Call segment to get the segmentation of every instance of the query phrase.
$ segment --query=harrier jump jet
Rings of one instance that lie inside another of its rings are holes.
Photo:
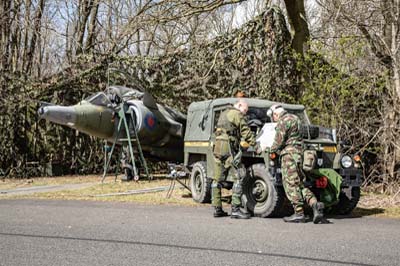
[[[145,158],[152,160],[160,161],[183,162],[183,153],[184,135],[186,123],[186,115],[167,106],[157,104],[151,94],[134,89],[121,86],[111,86],[104,92],[99,92],[72,106],[62,106],[45,103],[39,108],[38,113],[41,118],[54,123],[67,126],[92,136],[107,140],[108,142],[127,147],[127,140],[138,146]],[[130,171],[134,178],[138,178],[136,167],[133,162],[130,164],[124,164],[123,167]],[[130,154],[134,157],[132,152],[127,149],[129,158]]]

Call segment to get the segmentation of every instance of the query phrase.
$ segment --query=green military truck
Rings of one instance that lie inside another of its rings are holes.
[[[362,165],[360,157],[342,153],[336,139],[334,130],[311,125],[303,105],[281,104],[287,111],[298,116],[302,122],[302,133],[304,140],[305,159],[303,165],[307,171],[303,171],[306,177],[305,183],[327,207],[327,211],[343,214],[349,214],[356,206],[360,197],[360,187],[363,177]],[[201,203],[208,203],[211,199],[211,183],[214,172],[213,165],[213,144],[215,139],[214,132],[219,115],[229,106],[234,104],[238,98],[221,98],[218,99],[191,103],[188,110],[184,145],[184,164],[190,172],[190,187],[194,201]],[[242,158],[243,168],[238,170],[244,176],[243,199],[245,206],[254,216],[265,217],[281,216],[290,213],[291,207],[285,195],[282,183],[282,177],[278,158],[271,158],[268,148],[258,156],[251,148],[243,151]],[[262,133],[264,125],[272,122],[266,114],[267,110],[276,102],[258,99],[245,99],[249,106],[247,117],[250,128],[258,137]],[[225,188],[230,189],[233,183],[229,178],[224,183]]]

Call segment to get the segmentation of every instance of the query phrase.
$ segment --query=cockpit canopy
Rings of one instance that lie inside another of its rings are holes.
[[[103,106],[107,106],[112,103],[111,102],[108,97],[107,97],[105,93],[101,92],[98,92],[98,93],[91,95],[84,100],[94,105]]]

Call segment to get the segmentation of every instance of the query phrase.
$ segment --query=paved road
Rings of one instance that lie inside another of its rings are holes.
[[[196,207],[156,206],[127,203],[113,203],[70,201],[8,200],[0,200],[0,266],[17,265],[86,265],[197,265],[354,265],[400,265],[400,220],[368,217],[339,219],[329,219],[333,224],[315,225],[311,223],[303,224],[284,224],[281,219],[268,219],[254,218],[250,220],[233,220],[229,218],[212,218],[210,206]]]

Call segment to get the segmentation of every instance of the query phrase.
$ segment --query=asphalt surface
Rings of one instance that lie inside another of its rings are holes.
[[[226,218],[213,218],[210,206],[191,207],[140,205],[131,203],[114,203],[71,201],[4,200],[0,201],[0,265],[75,265],[208,265],[362,265],[400,265],[400,220],[369,217],[351,218],[331,218],[331,224],[286,224],[280,219],[253,218],[249,220],[237,220]]]

